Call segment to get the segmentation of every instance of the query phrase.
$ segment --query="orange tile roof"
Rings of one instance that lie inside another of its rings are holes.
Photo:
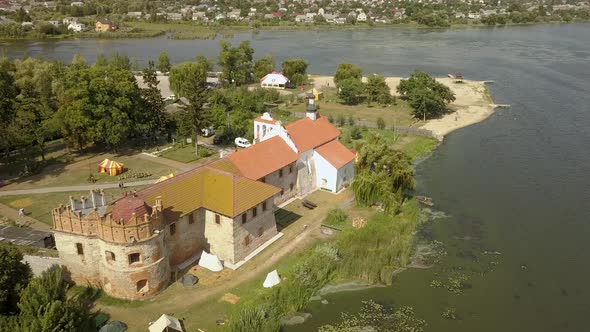
[[[229,166],[226,162],[221,161],[217,163],[209,164],[194,169],[163,182],[153,185],[138,192],[138,196],[146,201],[150,205],[154,205],[156,197],[161,196],[164,210],[164,217],[171,222],[192,211],[202,208],[222,214],[230,217],[234,217],[270,198],[280,192],[279,188],[247,178],[241,175],[219,169],[218,165]]]
[[[337,169],[339,169],[350,162],[355,160],[355,154],[338,141],[335,140],[323,145],[319,147],[314,150],[318,153]]]
[[[298,154],[289,147],[282,138],[276,136],[231,154],[227,157],[239,170],[245,177],[252,179],[257,180],[267,175],[291,164],[298,160]]]
[[[271,120],[265,119],[261,117],[259,117],[254,120],[254,121],[259,122],[270,124],[275,124],[279,121],[277,120],[273,120],[275,119]]]
[[[315,121],[308,118],[301,119],[285,126],[285,127],[300,153],[304,152],[310,149],[315,148],[338,137],[340,135],[340,131],[325,118],[320,116]]]

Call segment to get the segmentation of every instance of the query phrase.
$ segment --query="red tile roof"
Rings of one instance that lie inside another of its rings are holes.
[[[325,118],[318,115],[318,117],[315,121],[308,118],[301,119],[285,126],[285,127],[300,153],[319,146],[337,138],[341,132]]]
[[[130,195],[117,200],[114,204],[112,211],[112,217],[114,220],[121,221],[126,224],[131,218],[134,212],[138,218],[142,218],[146,214],[151,214],[151,209],[145,202],[142,198],[132,195]]]
[[[338,141],[335,140],[319,147],[314,150],[318,153],[337,169],[339,169],[350,162],[355,160],[355,154]]]
[[[260,122],[270,124],[275,124],[279,121],[275,120],[271,120],[265,119],[261,117],[259,117],[255,119],[256,122]]]
[[[253,145],[247,148],[231,154],[227,157],[239,170],[241,174],[248,178],[257,180],[267,175],[291,164],[298,160],[298,154],[289,147],[282,138],[276,136],[274,137]]]

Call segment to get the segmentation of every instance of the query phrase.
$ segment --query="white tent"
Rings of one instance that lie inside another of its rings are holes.
[[[210,254],[204,251],[203,251],[200,258],[199,262],[199,266],[203,267],[215,272],[218,272],[223,270],[223,266],[221,262],[217,256],[215,255]]]
[[[277,270],[273,270],[272,272],[268,273],[263,285],[264,288],[271,288],[276,285],[280,283],[280,278],[278,274]]]
[[[184,332],[181,325],[179,320],[175,317],[164,314],[155,322],[149,326],[149,332],[176,332],[176,331],[180,332]]]
[[[273,73],[268,74],[261,79],[260,81],[261,87],[272,88],[276,88],[283,89],[285,88],[285,84],[289,81],[287,77],[286,77],[280,73],[276,72],[271,72]]]

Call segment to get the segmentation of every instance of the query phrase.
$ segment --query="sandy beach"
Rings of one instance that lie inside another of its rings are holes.
[[[438,119],[428,120],[419,127],[425,129],[432,131],[441,141],[444,136],[453,131],[482,121],[493,114],[495,106],[486,93],[486,88],[484,82],[466,80],[462,83],[454,83],[454,79],[446,78],[436,78],[436,80],[448,86],[455,94],[456,100],[448,106],[454,111]],[[311,76],[314,82],[314,86],[319,89],[323,87],[334,87],[333,76]],[[396,90],[402,77],[386,77],[386,81],[390,88],[393,95],[398,95]],[[362,81],[366,81],[365,77]]]

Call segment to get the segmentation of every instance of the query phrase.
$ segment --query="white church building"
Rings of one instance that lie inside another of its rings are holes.
[[[271,140],[275,141],[277,136],[285,147],[292,150],[297,156],[296,167],[297,172],[296,185],[297,194],[301,196],[318,189],[336,193],[346,187],[352,180],[354,176],[354,162],[356,157],[355,153],[350,150],[338,141],[341,132],[325,118],[318,114],[314,99],[310,98],[307,107],[306,117],[286,125],[272,118],[270,114],[266,113],[254,120],[254,148],[258,145],[264,145]],[[249,148],[237,153],[247,153]],[[260,160],[261,165],[266,161]]]

